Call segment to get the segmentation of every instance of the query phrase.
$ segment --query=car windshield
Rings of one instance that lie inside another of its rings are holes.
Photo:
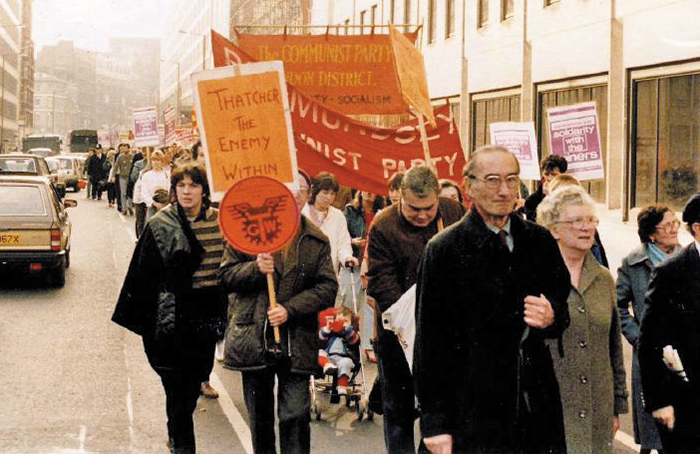
[[[41,192],[39,187],[26,185],[0,185],[0,216],[10,216],[45,215],[46,211]]]
[[[38,173],[34,159],[24,158],[11,158],[8,157],[4,158],[0,158],[0,171],[9,172],[19,172],[36,174]]]
[[[53,159],[48,158],[50,159],[46,159],[47,164],[51,172],[52,173],[56,173],[59,169],[60,165],[58,161]]]

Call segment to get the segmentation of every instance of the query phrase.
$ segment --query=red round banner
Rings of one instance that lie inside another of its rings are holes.
[[[228,189],[221,202],[219,209],[219,225],[224,236],[234,248],[248,254],[272,253],[281,249],[292,240],[297,230],[300,220],[300,212],[293,194],[286,185],[275,179],[263,176],[256,176],[241,180]]]

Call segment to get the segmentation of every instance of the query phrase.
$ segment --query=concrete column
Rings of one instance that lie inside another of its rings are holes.
[[[531,44],[528,33],[528,16],[529,0],[523,0],[522,23],[523,28],[522,33],[523,40],[522,45],[522,66],[521,95],[521,116],[520,121],[524,122],[534,120],[536,102],[536,95],[532,77],[532,51]]]
[[[627,87],[624,63],[623,40],[623,23],[615,17],[615,6],[616,0],[611,0],[610,41],[609,45],[610,59],[608,81],[608,105],[607,144],[605,144],[607,151],[606,204],[608,209],[618,209],[623,208],[622,213],[623,220],[627,220],[628,213],[627,194],[629,186],[627,168],[628,142],[626,138],[627,133],[626,116],[627,105],[626,100]]]

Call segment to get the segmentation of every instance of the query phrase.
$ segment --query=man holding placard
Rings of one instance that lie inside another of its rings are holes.
[[[255,453],[275,453],[274,409],[275,405],[274,386],[277,377],[277,402],[282,453],[310,453],[310,408],[309,377],[317,371],[317,334],[318,328],[317,313],[332,306],[338,287],[330,255],[330,246],[326,237],[308,218],[300,216],[299,227],[291,240],[281,251],[274,253],[246,254],[227,245],[220,271],[221,284],[231,293],[225,355],[225,366],[242,372],[243,389]],[[309,183],[301,174],[298,178],[299,187],[295,195],[297,205],[300,209],[309,199]],[[266,281],[268,275],[274,277],[274,293],[279,304],[269,308],[270,301]],[[278,342],[275,338],[275,327],[279,333]],[[250,204],[257,206],[257,202],[251,199]]]

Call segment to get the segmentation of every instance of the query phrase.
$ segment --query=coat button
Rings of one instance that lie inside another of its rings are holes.
[[[585,341],[580,341],[579,345],[581,348],[585,348],[587,346],[587,342]]]
[[[583,419],[584,418],[586,418],[587,414],[586,410],[580,410],[579,415],[579,417]]]
[[[583,314],[584,313],[586,312],[585,307],[581,306],[579,306],[578,309],[579,312]]]
[[[583,374],[580,378],[581,383],[583,384],[587,384],[588,382],[588,380],[586,376],[584,375]]]

